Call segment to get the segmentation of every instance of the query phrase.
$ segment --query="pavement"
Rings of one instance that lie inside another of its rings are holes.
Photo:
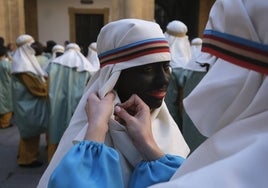
[[[36,168],[23,168],[17,165],[17,155],[19,140],[19,134],[18,129],[14,124],[13,126],[5,129],[0,129],[0,188],[36,188],[37,185],[40,179],[48,164],[47,161],[47,154],[45,138],[44,134],[41,135],[40,144],[40,155],[38,159],[44,163],[42,167]]]

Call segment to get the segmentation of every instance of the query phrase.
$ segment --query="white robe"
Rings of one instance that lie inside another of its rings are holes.
[[[101,98],[105,96],[107,92],[112,91],[118,79],[122,69],[124,69],[139,65],[139,58],[136,58],[135,61],[126,63],[120,63],[113,65],[108,65],[102,68],[93,75],[89,82],[74,114],[69,126],[65,132],[59,144],[58,148],[45,172],[42,177],[39,183],[38,188],[46,187],[51,174],[62,158],[70,149],[75,141],[83,140],[86,130],[87,122],[87,118],[85,110],[86,101],[89,94],[93,92],[97,92]],[[155,110],[152,114],[152,124],[153,134],[157,143],[164,152],[167,153],[181,156],[185,158],[189,153],[189,148],[184,139],[176,124],[170,115],[164,102],[161,107]],[[141,156],[133,145],[124,127],[111,118],[109,125],[109,132],[107,135],[105,143],[114,148],[119,152],[121,165],[123,172],[125,185],[127,185],[134,166],[141,160]],[[151,55],[147,55],[147,57],[141,57],[144,59],[152,59]],[[117,96],[113,104],[120,102]],[[161,55],[163,59],[166,59],[165,55]],[[144,64],[144,61],[140,62]]]
[[[267,171],[268,167],[268,149],[267,145],[268,141],[268,79],[267,75],[235,65],[229,62],[219,58],[210,59],[215,63],[199,84],[193,91],[184,101],[185,109],[200,132],[209,138],[193,152],[176,172],[169,182],[158,184],[150,187],[157,188],[169,188],[174,187],[191,188],[195,187],[216,188],[266,188],[268,184],[268,175]],[[252,1],[232,0],[217,0],[212,9],[209,21],[207,25],[207,29],[212,29],[220,32],[229,34],[262,44],[266,44],[266,51],[268,51],[268,25],[266,24],[268,3],[267,1],[259,0]]]

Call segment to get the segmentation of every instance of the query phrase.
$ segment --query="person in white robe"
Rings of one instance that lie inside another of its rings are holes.
[[[0,129],[3,128],[7,128],[12,126],[11,119],[12,121],[13,109],[12,90],[11,68],[11,63],[12,62],[8,61],[7,54],[7,50],[4,46],[0,45],[0,73],[1,71],[0,78],[0,89],[1,87],[0,94]]]
[[[76,43],[71,43],[66,46],[66,50],[63,55],[56,58],[49,63],[47,70],[49,77],[49,113],[48,136],[49,140],[48,149],[48,161],[50,161],[64,132],[68,126],[70,121],[77,106],[82,96],[87,83],[90,78],[92,73],[94,70],[90,63],[86,58],[80,51],[80,47]]]
[[[52,56],[50,60],[50,62],[56,58],[64,54],[65,50],[64,46],[58,44],[56,45],[52,48]]]
[[[266,188],[268,184],[268,165],[267,161],[268,155],[268,94],[268,26],[267,22],[268,12],[268,1],[258,0],[253,1],[235,0],[217,0],[211,9],[209,19],[204,32],[202,51],[210,54],[215,58],[207,58],[207,64],[215,63],[212,67],[201,81],[191,93],[184,101],[184,105],[187,112],[199,131],[209,138],[199,146],[186,160],[176,172],[169,182],[151,186],[153,188],[195,187],[218,188],[234,187],[237,188]]]
[[[198,37],[192,39],[190,44],[191,54],[191,59],[193,59],[200,55],[202,46],[202,39]]]
[[[88,50],[87,58],[92,65],[94,69],[94,71],[95,71],[99,70],[100,66],[100,63],[98,58],[97,49],[97,43],[95,42],[93,42],[89,45]]]
[[[20,139],[18,155],[18,164],[23,167],[40,167],[43,163],[39,160],[38,162],[40,134],[46,133],[47,129],[48,119],[47,107],[48,101],[47,102],[48,97],[47,74],[41,67],[35,55],[35,52],[31,45],[34,41],[33,37],[24,33],[16,39],[17,48],[13,56],[13,61],[11,70],[12,74],[12,93],[14,113],[14,124],[18,127],[20,135]]]
[[[185,81],[185,77],[183,76],[184,68],[188,63],[191,58],[191,52],[189,39],[187,34],[188,30],[187,26],[181,21],[177,20],[173,20],[167,24],[165,33],[164,34],[168,41],[170,47],[171,55],[171,60],[170,64],[172,69],[172,75],[171,79],[165,99],[167,106],[172,116],[178,125],[182,132],[182,123],[183,125],[182,116],[182,111],[183,109],[182,104],[183,92],[183,88]]]
[[[106,96],[106,94],[112,91],[116,94],[114,101],[114,105],[121,102],[115,90],[114,89],[122,71],[130,68],[157,62],[169,62],[171,58],[167,42],[159,25],[153,22],[135,19],[124,19],[110,23],[101,30],[97,40],[97,49],[101,63],[101,67],[93,76],[90,80],[72,118],[70,123],[61,140],[57,150],[38,184],[38,188],[47,187],[50,176],[70,149],[74,147],[74,143],[80,142],[84,140],[88,125],[87,115],[85,110],[87,98],[90,94],[95,93],[102,99]],[[152,130],[156,142],[163,152],[179,156],[186,158],[189,152],[189,149],[180,132],[176,124],[170,115],[164,102],[161,101],[160,106],[151,112]],[[105,145],[111,147],[117,151],[119,155],[123,179],[124,188],[128,185],[135,166],[142,160],[142,157],[133,144],[129,136],[125,127],[115,120],[112,114],[109,124],[109,130],[105,140]]]

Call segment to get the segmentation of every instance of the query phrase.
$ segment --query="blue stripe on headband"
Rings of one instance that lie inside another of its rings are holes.
[[[164,38],[150,38],[152,39],[148,39],[140,41],[139,41],[132,43],[129,44],[121,47],[110,50],[102,53],[97,56],[100,58],[107,55],[122,51],[123,50],[136,46],[141,45],[139,44],[144,44],[152,42],[165,41],[167,42],[168,41]]]
[[[205,30],[203,34],[206,35],[210,35],[225,39],[229,41],[234,41],[232,42],[238,43],[242,45],[247,46],[264,51],[267,53],[268,53],[268,45],[262,44],[254,41],[248,40],[244,38],[239,37],[229,34],[220,32],[213,30]]]

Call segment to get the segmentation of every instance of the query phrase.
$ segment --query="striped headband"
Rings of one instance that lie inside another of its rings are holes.
[[[114,64],[126,61],[133,59],[150,54],[166,52],[170,52],[169,48],[168,43],[165,38],[151,38],[153,39],[149,39],[136,42],[117,48],[107,51],[98,55],[101,65],[101,67],[104,67],[105,65]]]
[[[213,30],[205,30],[204,32],[202,50],[203,51],[211,54],[237,65],[265,74],[268,74],[268,45],[262,44],[229,34],[223,33]]]

